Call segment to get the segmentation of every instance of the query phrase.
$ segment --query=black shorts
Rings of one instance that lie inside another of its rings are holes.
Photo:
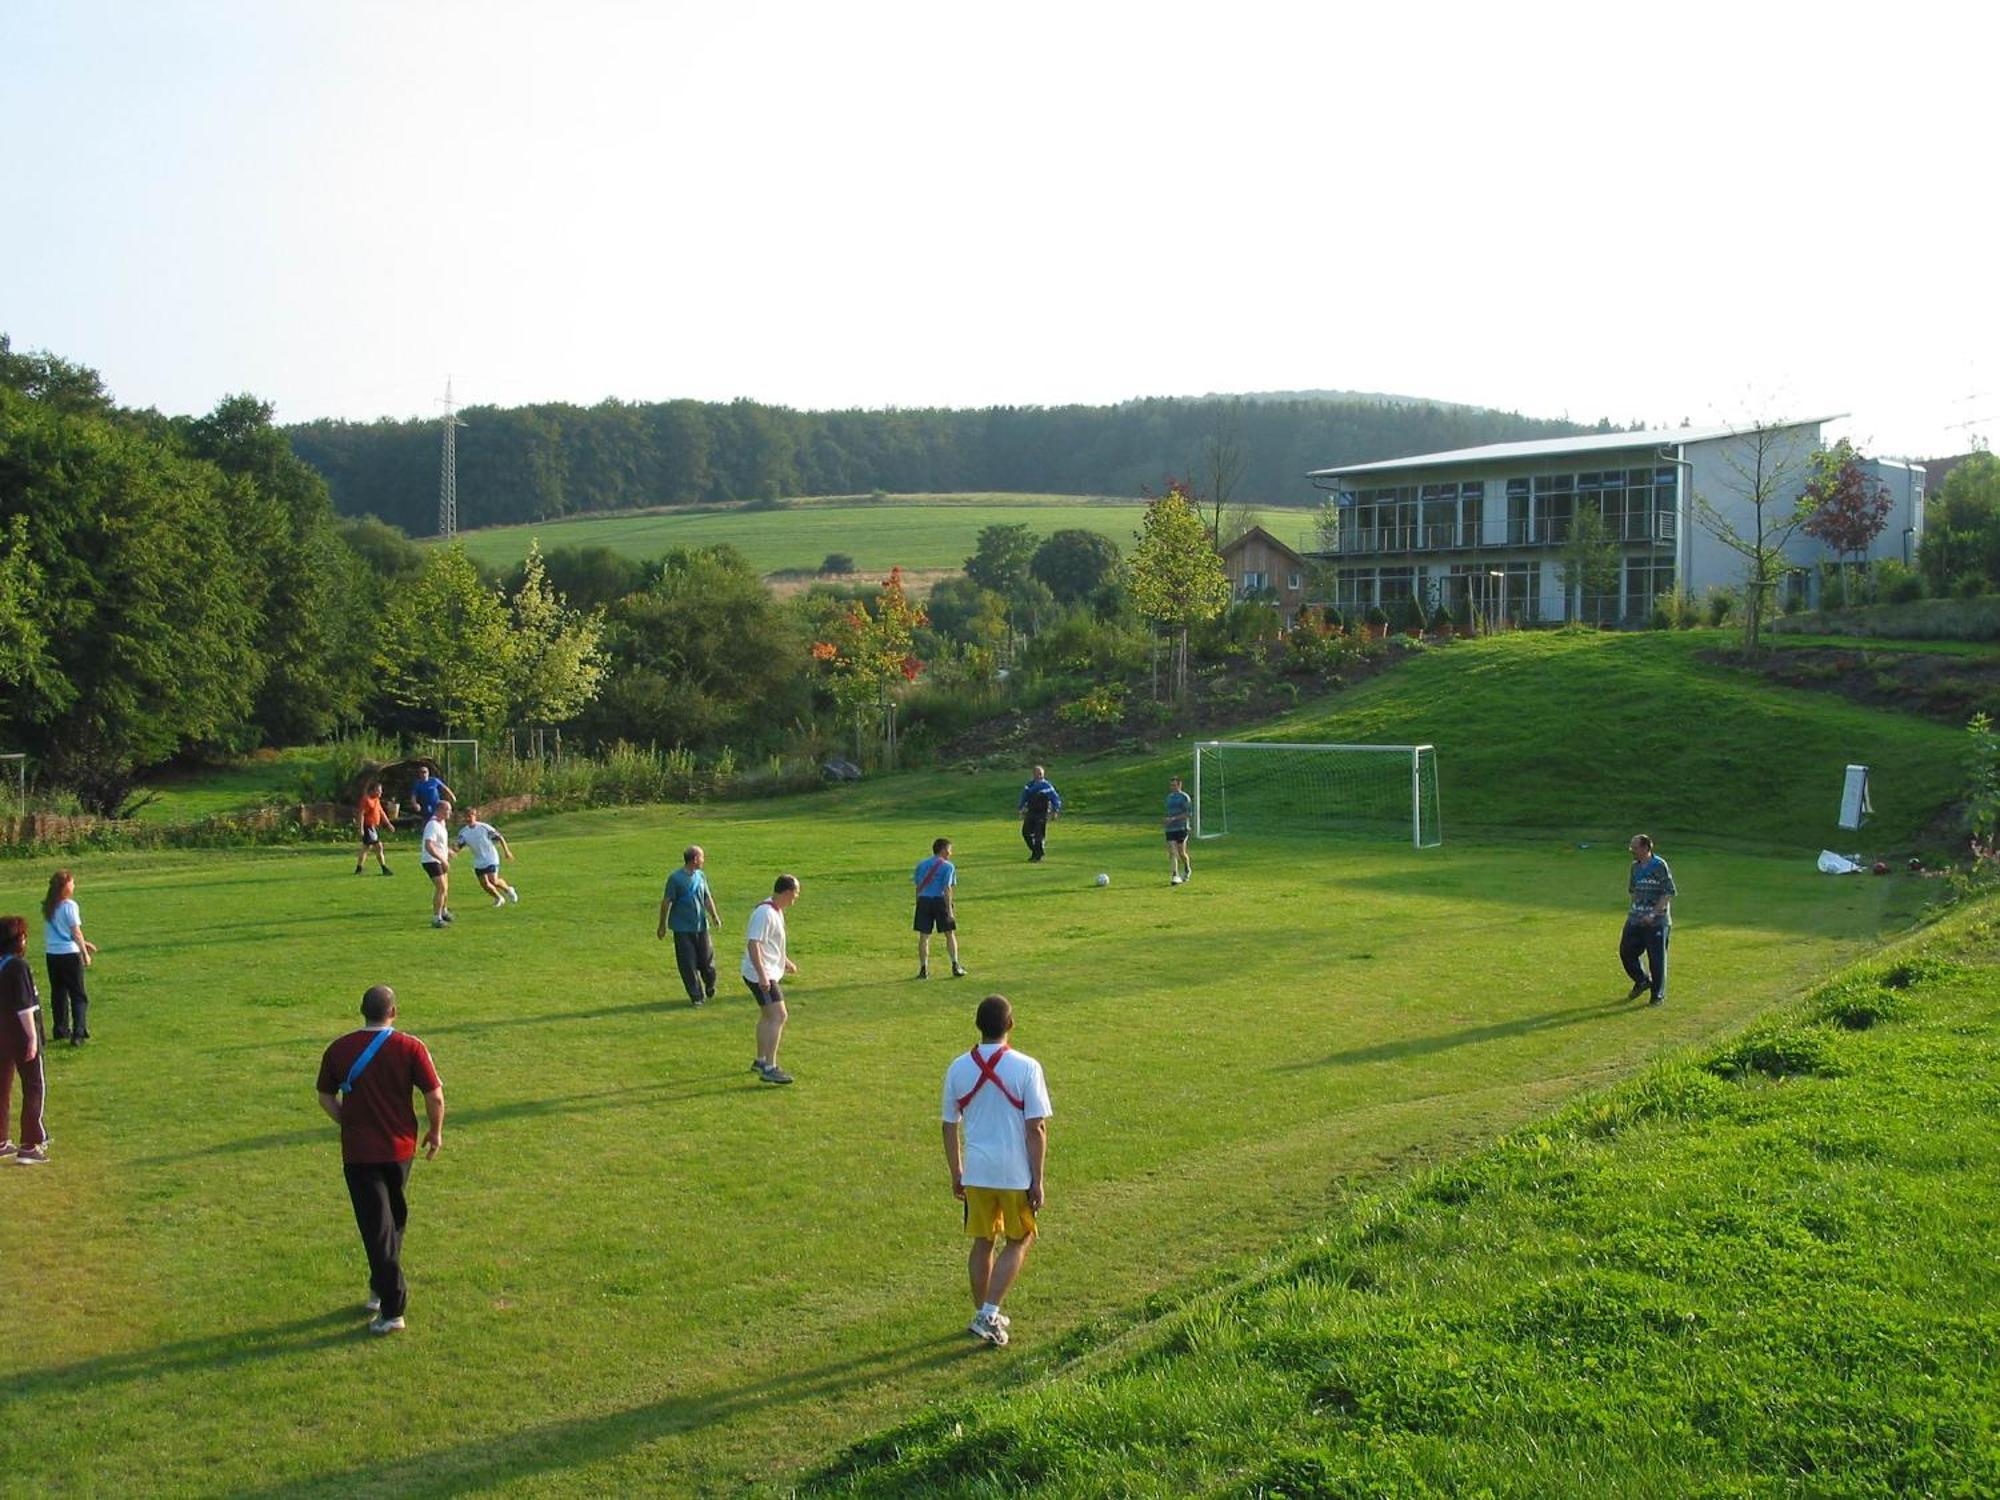
[[[746,977],[743,981],[756,999],[760,1007],[770,1004],[781,1004],[785,1002],[779,982],[773,981],[762,988]]]
[[[434,879],[443,876],[448,872],[446,866],[430,860],[423,860],[421,865],[426,874]]]
[[[915,901],[914,932],[929,936],[933,931],[947,933],[955,932],[957,926],[949,898],[918,896]]]
[[[1186,843],[1190,836],[1190,831],[1184,828],[1167,830],[1165,834],[1166,841],[1170,843]]]
[[[360,841],[363,846],[375,846],[381,844],[381,837],[378,829],[374,827],[362,827]]]
[[[475,877],[498,876],[500,867],[497,863],[489,866],[474,866]]]

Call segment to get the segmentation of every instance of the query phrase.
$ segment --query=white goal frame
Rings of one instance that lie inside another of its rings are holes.
[[[1434,821],[1436,826],[1426,830],[1423,820],[1422,759],[1426,752],[1435,757],[1435,746],[1430,744],[1408,745],[1206,741],[1194,745],[1194,835],[1199,839],[1222,837],[1228,832],[1226,827],[1209,829],[1203,826],[1203,752],[1236,751],[1258,752],[1265,751],[1352,752],[1405,756],[1409,761],[1411,808],[1411,838],[1414,849],[1424,849],[1427,830],[1435,846],[1442,844],[1441,811]]]
[[[445,763],[455,747],[469,746],[471,750],[472,791],[461,794],[463,800],[478,795],[480,788],[480,741],[474,738],[433,737],[429,742],[433,747],[440,747],[432,757],[438,762],[437,769],[441,778],[448,767]]]

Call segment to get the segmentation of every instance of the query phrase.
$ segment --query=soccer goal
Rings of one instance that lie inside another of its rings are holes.
[[[1300,744],[1250,742],[1199,742],[1195,747],[1193,796],[1195,837],[1211,838],[1230,833],[1346,831],[1379,836],[1408,837],[1417,849],[1441,845],[1436,748],[1428,745]]]
[[[433,759],[440,777],[465,800],[480,795],[480,745],[476,738],[432,738],[429,743],[434,747]],[[470,779],[462,788],[457,778],[465,775],[469,763]]]

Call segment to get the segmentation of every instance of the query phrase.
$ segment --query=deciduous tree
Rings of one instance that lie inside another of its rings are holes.
[[[1208,530],[1184,488],[1176,485],[1148,507],[1131,564],[1131,600],[1138,613],[1174,634],[1174,656],[1171,677],[1173,697],[1184,699],[1188,683],[1188,633],[1193,625],[1214,618],[1229,604],[1229,585],[1222,561],[1211,542]]]
[[[521,578],[509,602],[513,626],[510,639],[508,692],[514,723],[558,725],[570,721],[599,695],[607,663],[603,649],[604,616],[601,609],[584,612],[573,609],[547,579],[538,543],[531,542]]]
[[[1696,516],[1705,530],[1744,559],[1744,646],[1752,656],[1761,649],[1762,627],[1774,604],[1777,587],[1791,567],[1784,549],[1809,516],[1800,485],[1809,467],[1811,454],[1802,428],[1760,426],[1738,435],[1723,447],[1724,461],[1732,473],[1736,505],[1724,509],[1699,492],[1695,495]]]
[[[1850,441],[1844,438],[1830,448],[1820,450],[1812,458],[1805,502],[1808,512],[1802,530],[1833,550],[1837,559],[1862,557],[1883,529],[1893,503],[1888,487],[1867,473]],[[1847,602],[1847,571],[1842,569],[1842,603]]]
[[[508,702],[512,647],[507,608],[497,590],[485,584],[460,543],[432,549],[418,578],[391,596],[382,624],[378,663],[384,672],[389,692],[396,700],[427,715],[446,732],[497,729]]]

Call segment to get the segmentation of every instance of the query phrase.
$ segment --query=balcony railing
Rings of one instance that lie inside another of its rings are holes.
[[[1510,518],[1505,524],[1503,536],[1481,536],[1481,528],[1461,524],[1350,526],[1341,528],[1334,551],[1341,556],[1365,556],[1419,552],[1564,545],[1570,539],[1573,522],[1571,517],[1541,517],[1532,519]],[[1611,518],[1608,528],[1610,541],[1618,542],[1672,543],[1677,538],[1677,515],[1671,511],[1653,511]]]

